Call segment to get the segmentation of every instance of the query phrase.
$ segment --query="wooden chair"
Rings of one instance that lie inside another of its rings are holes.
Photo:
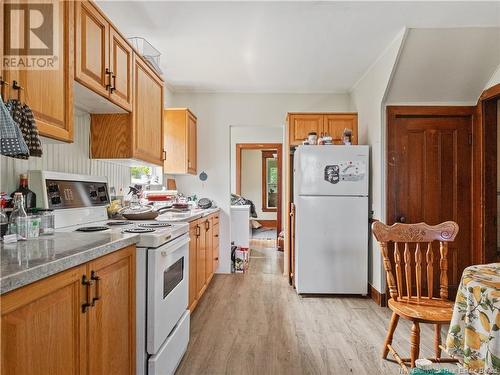
[[[373,235],[380,244],[390,297],[388,304],[393,313],[391,319],[389,328],[382,351],[382,358],[386,359],[389,352],[393,355],[395,360],[402,366],[404,371],[408,373],[407,362],[414,368],[415,360],[419,358],[420,340],[420,323],[434,324],[435,330],[434,348],[436,357],[429,359],[435,362],[457,362],[450,358],[441,358],[441,335],[440,330],[442,324],[449,324],[452,318],[453,302],[448,300],[448,278],[447,274],[448,264],[447,258],[448,248],[448,243],[454,240],[459,230],[458,223],[448,221],[435,226],[430,226],[424,223],[414,224],[403,224],[397,223],[391,226],[387,226],[381,222],[375,222],[372,226]],[[400,317],[412,321],[412,326],[410,340],[410,358],[401,358],[391,345],[394,333]],[[433,241],[439,241],[439,297],[434,296],[434,258]],[[422,289],[422,268],[426,274],[427,295]],[[389,243],[393,243],[394,251],[394,261],[391,261],[389,253]],[[416,283],[413,289],[413,275]]]

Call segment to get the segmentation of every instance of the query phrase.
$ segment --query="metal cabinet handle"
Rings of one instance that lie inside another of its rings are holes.
[[[116,75],[112,74],[114,75],[112,75],[113,83],[112,87],[110,87],[110,93],[112,94],[116,89]]]
[[[106,84],[106,90],[109,91],[111,90],[112,86],[111,82],[112,80],[113,72],[106,68],[105,70],[105,74],[109,76],[108,81],[110,83]]]
[[[95,288],[95,295],[92,300],[91,305],[92,307],[95,306],[96,301],[97,301],[101,299],[100,290],[100,282],[101,278],[98,276],[97,275],[95,271],[91,271],[91,280],[96,282],[95,283],[96,287]]]
[[[219,234],[215,234],[214,237],[218,238],[219,236]]]
[[[200,225],[197,225],[196,228],[196,237],[200,237],[201,231]]]
[[[167,158],[167,154],[166,150],[163,150],[163,160],[164,162]]]
[[[206,220],[205,223],[205,229],[208,231],[210,228],[210,224],[209,220]]]
[[[85,313],[92,305],[90,301],[90,292],[91,286],[93,283],[93,281],[88,279],[86,275],[83,275],[82,278],[82,285],[85,286],[86,290],[86,302],[82,304],[82,313]]]
[[[405,216],[401,216],[397,218],[397,222],[401,223],[405,223],[406,222],[406,218]]]

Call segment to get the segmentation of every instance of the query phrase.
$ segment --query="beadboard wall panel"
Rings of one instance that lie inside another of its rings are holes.
[[[127,192],[127,188],[130,183],[130,167],[119,165],[105,161],[90,159],[89,155],[90,115],[85,113],[75,113],[74,122],[74,143],[70,144],[58,143],[47,143],[42,140],[43,146],[43,155],[40,159],[34,157],[27,160],[22,160],[0,156],[0,191],[4,191],[9,193],[17,188],[20,173],[25,173],[29,170],[46,170],[70,173],[75,173],[100,176],[106,176],[110,187],[114,186],[118,194],[121,189]]]

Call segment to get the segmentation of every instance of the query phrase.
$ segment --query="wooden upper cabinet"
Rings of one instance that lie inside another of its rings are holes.
[[[165,141],[166,159],[164,165],[164,172],[171,174],[197,174],[197,118],[188,108],[169,108],[164,111],[164,125],[165,129],[164,133]]]
[[[135,265],[135,247],[133,246],[109,254],[89,263],[88,272],[94,284],[93,298],[94,306],[89,308],[89,356],[88,360],[89,374],[102,375],[114,374],[131,375],[135,374],[135,355],[136,351],[135,330]]]
[[[332,136],[334,144],[342,144],[342,136],[345,128],[352,129],[352,144],[358,144],[358,136],[357,113],[292,113],[288,115],[289,133],[289,142],[290,146],[301,145],[303,141],[307,138],[310,132],[316,132],[318,138],[323,135],[327,135]]]
[[[332,137],[334,144],[343,144],[342,136],[345,129],[352,129],[352,144],[354,145],[358,144],[358,133],[357,114],[330,114],[325,116],[324,121],[324,128],[323,132]]]
[[[135,158],[159,165],[162,165],[164,161],[163,130],[163,83],[146,63],[139,58],[135,58],[134,65],[134,98],[133,115],[134,119],[133,132],[133,153]]]
[[[39,132],[43,136],[67,142],[73,142],[73,82],[74,78],[73,59],[73,45],[74,25],[73,20],[74,2],[57,2],[59,10],[57,21],[59,31],[57,40],[58,62],[57,70],[5,70],[2,76],[11,86],[14,79],[24,89],[19,92],[9,89],[4,90],[4,99],[17,98],[20,94],[20,99],[30,106],[33,112]],[[6,32],[2,40],[5,44],[11,37],[10,32]]]
[[[132,76],[133,50],[128,44],[114,28],[110,26],[110,64],[111,77],[110,100],[129,111],[132,111]]]
[[[290,145],[298,145],[302,143],[306,137],[307,139],[309,132],[316,132],[319,138],[321,132],[323,132],[324,116],[321,114],[293,114],[289,116],[289,129]]]
[[[109,33],[110,27],[109,23],[106,19],[91,2],[85,1],[77,1],[75,13],[76,27],[75,38],[76,42],[75,55],[75,79],[79,82],[93,91],[104,96],[108,96],[110,80],[109,71]]]
[[[44,375],[48,374],[59,375],[87,375],[86,360],[87,316],[82,312],[81,305],[85,298],[82,283],[82,277],[85,273],[85,266],[80,266],[61,273],[1,296],[1,374],[6,375]]]

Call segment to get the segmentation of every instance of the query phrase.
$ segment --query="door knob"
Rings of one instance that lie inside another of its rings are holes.
[[[398,217],[396,221],[400,223],[404,223],[406,222],[406,218],[405,216],[402,216]]]

